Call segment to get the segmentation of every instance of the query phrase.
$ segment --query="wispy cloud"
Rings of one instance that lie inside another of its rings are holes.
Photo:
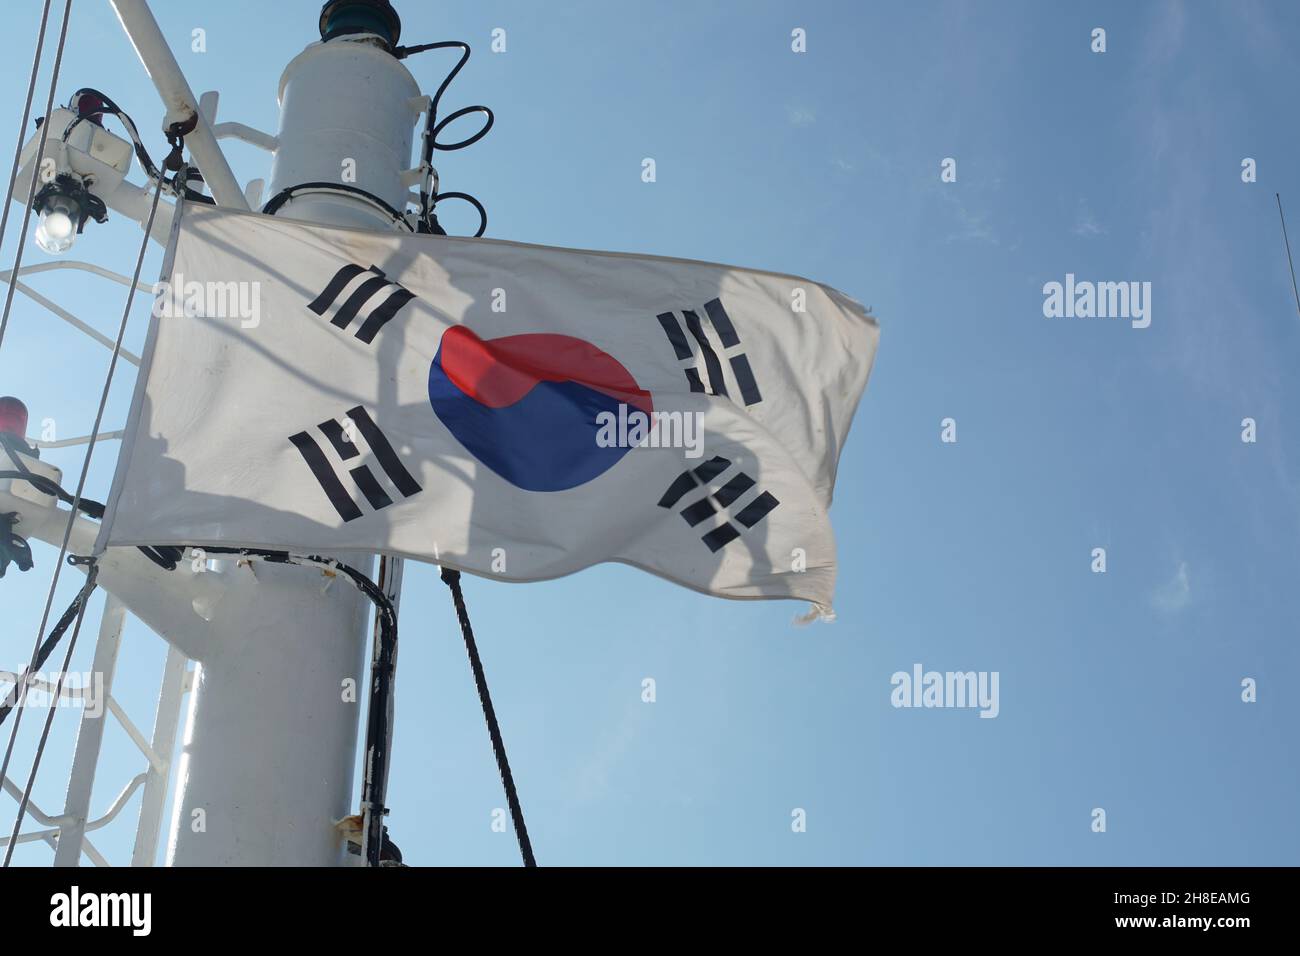
[[[1276,20],[1271,11],[1259,0],[1237,0],[1232,9],[1233,16],[1244,28],[1244,35],[1260,65],[1270,65],[1287,54],[1286,32],[1280,29]]]
[[[1182,610],[1190,602],[1190,585],[1187,561],[1180,561],[1176,571],[1171,579],[1152,593],[1151,602],[1156,609],[1166,613],[1175,613]]]
[[[804,127],[812,125],[816,122],[816,117],[813,111],[806,107],[787,107],[787,118],[791,125],[798,127]]]
[[[618,721],[599,735],[594,751],[578,770],[575,785],[575,797],[579,802],[586,803],[598,801],[607,796],[611,789],[611,777],[632,745],[644,722],[646,707],[639,699],[628,704]]]
[[[954,196],[950,190],[944,189],[939,193],[952,207],[957,219],[956,229],[948,234],[946,242],[965,241],[977,241],[986,242],[996,246],[1000,244],[996,233],[989,221],[986,213],[972,210],[964,201]]]
[[[1166,66],[1177,57],[1183,48],[1186,32],[1186,9],[1182,0],[1166,0],[1156,15],[1155,29],[1147,32],[1145,48],[1145,62],[1149,69]]]
[[[1159,374],[1176,374],[1193,393],[1233,406],[1261,422],[1285,420],[1284,397],[1290,372],[1285,349],[1276,348],[1278,330],[1296,322],[1287,263],[1279,248],[1271,257],[1271,285],[1261,286],[1258,273],[1229,230],[1204,227],[1220,217],[1220,177],[1200,160],[1205,136],[1226,143],[1249,143],[1254,137],[1247,101],[1216,72],[1190,68],[1205,47],[1189,46],[1186,9],[1175,1],[1150,6],[1151,15],[1130,104],[1129,123],[1137,132],[1145,177],[1153,186],[1139,251],[1162,290],[1165,314],[1179,316],[1178,326],[1147,359]],[[1291,443],[1273,442],[1257,445],[1259,453],[1267,456],[1281,491],[1280,497],[1249,496],[1243,506],[1261,529],[1277,522],[1279,502],[1286,504],[1294,528],[1300,532],[1300,459]],[[1232,18],[1242,28],[1220,42],[1243,42],[1260,68],[1276,61],[1267,35],[1280,33],[1274,13],[1255,1],[1233,6]],[[1258,322],[1226,323],[1204,303],[1208,300],[1239,303],[1266,318]],[[1280,246],[1280,231],[1269,239]]]
[[[1080,199],[1073,229],[1074,234],[1083,237],[1103,235],[1107,233],[1106,227],[1099,223],[1089,207],[1086,200]]]

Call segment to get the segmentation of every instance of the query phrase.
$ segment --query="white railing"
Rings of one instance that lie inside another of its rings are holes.
[[[126,610],[109,594],[102,615],[91,674],[102,675],[104,708],[83,707],[63,814],[50,815],[29,799],[27,812],[43,828],[20,833],[16,843],[43,841],[55,849],[54,866],[78,866],[83,854],[99,867],[111,865],[86,836],[112,822],[138,790],[143,790],[131,862],[133,866],[152,866],[156,856],[183,696],[191,688],[186,657],[169,645],[155,716],[152,738],[148,741],[111,694]],[[146,760],[146,769],[132,777],[103,814],[91,820],[88,807],[99,762],[105,721],[111,713]],[[91,688],[59,687],[59,700],[87,700]],[[56,686],[34,675],[27,686],[53,697]],[[0,786],[16,800],[21,800],[22,789],[6,776]],[[22,674],[0,670],[0,682],[16,684]],[[8,845],[8,836],[0,838],[0,848]],[[56,707],[60,701],[50,700],[47,705]]]
[[[55,850],[54,866],[78,866],[83,854],[97,866],[111,865],[86,836],[112,822],[139,789],[142,793],[131,866],[152,866],[156,858],[183,696],[190,688],[188,659],[169,644],[159,695],[152,737],[148,740],[129,718],[111,692],[125,616],[122,604],[109,594],[101,620],[92,673],[103,677],[105,708],[83,708],[63,814],[48,814],[29,799],[28,811],[35,822],[45,828],[19,833],[16,843],[44,841]],[[92,819],[89,815],[90,799],[99,762],[105,721],[111,713],[147,761],[147,767],[128,782],[103,814]],[[131,287],[131,278],[89,262],[64,260],[23,266],[13,277],[15,289],[104,347],[113,349],[114,341],[17,278],[61,269],[85,272]],[[58,448],[88,443],[89,435],[65,440],[32,441],[41,448]],[[79,687],[63,687],[58,694],[61,700],[85,699],[87,690]],[[19,801],[23,791],[11,779],[3,778],[0,788]],[[34,675],[28,686],[52,696],[55,687]],[[14,684],[21,675],[0,670],[0,684]],[[139,366],[139,356],[121,349],[121,358]],[[122,431],[100,432],[100,440],[122,437]],[[8,283],[13,272],[0,270],[0,283]],[[140,291],[153,292],[151,286],[141,281],[135,284]],[[0,835],[0,847],[8,846],[9,837]]]

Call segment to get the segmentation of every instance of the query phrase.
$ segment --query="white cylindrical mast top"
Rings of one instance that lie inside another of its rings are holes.
[[[276,213],[295,219],[372,228],[394,221],[369,195],[399,213],[404,211],[409,188],[402,177],[410,162],[413,133],[423,102],[418,85],[404,65],[387,51],[377,38],[355,33],[311,45],[288,64],[279,83],[280,123],[268,196],[273,199],[287,189],[295,189]],[[309,183],[327,183],[336,189],[312,189]]]

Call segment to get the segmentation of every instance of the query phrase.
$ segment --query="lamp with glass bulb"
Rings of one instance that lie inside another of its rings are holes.
[[[40,217],[34,240],[42,250],[54,256],[70,249],[88,217],[102,223],[107,220],[106,207],[100,199],[89,192],[79,177],[65,173],[59,175],[43,187],[34,199],[33,207]]]

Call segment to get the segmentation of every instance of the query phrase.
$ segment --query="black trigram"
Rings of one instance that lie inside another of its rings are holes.
[[[383,327],[408,302],[416,296],[398,284],[387,279],[383,271],[372,265],[367,270],[356,264],[349,264],[339,270],[320,294],[307,306],[310,310],[323,317],[343,291],[355,279],[364,273],[374,273],[358,285],[339,307],[331,320],[331,324],[341,329],[347,329],[362,308],[386,288],[391,287],[391,293],[378,305],[371,309],[355,333],[355,337],[368,345]]]
[[[718,512],[715,501],[724,511],[755,486],[755,480],[741,471],[711,494],[703,497],[681,510],[680,514],[692,528],[697,526]],[[733,465],[730,460],[716,456],[702,464],[681,474],[670,486],[658,502],[659,507],[672,509],[690,492],[701,486],[707,486]],[[766,517],[780,502],[769,492],[763,491],[731,517],[747,529],[752,528]],[[703,543],[714,553],[743,533],[728,519],[702,536]]]
[[[362,438],[393,487],[404,497],[410,497],[423,489],[405,467],[391,444],[363,407],[358,406],[345,412],[354,427],[350,429],[338,419],[329,419],[317,426],[342,462],[347,462],[362,455],[348,432],[354,432]],[[363,512],[345,485],[336,467],[309,431],[302,431],[289,437],[289,441],[295,446],[331,503],[344,521],[350,521],[362,516]],[[368,466],[359,465],[346,471],[372,509],[379,510],[393,503],[392,498]]]
[[[691,391],[730,398],[721,358],[727,358],[744,406],[751,406],[760,402],[762,398],[747,356],[739,350],[740,340],[732,322],[719,299],[715,298],[702,306],[708,322],[716,332],[723,352],[721,357],[715,349],[699,315],[695,310],[681,310],[686,329],[698,347],[707,381],[702,379],[695,352],[674,312],[661,312],[657,317],[678,359],[692,363],[683,369]]]

